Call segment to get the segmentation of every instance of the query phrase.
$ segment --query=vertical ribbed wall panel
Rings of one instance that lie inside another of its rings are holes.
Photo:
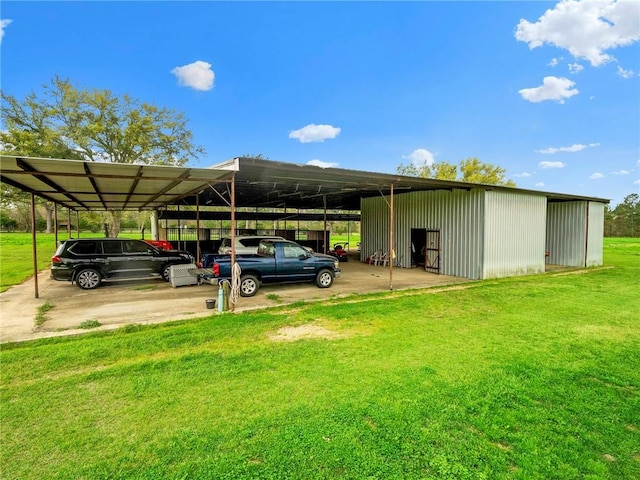
[[[396,257],[394,264],[406,268],[411,266],[411,228],[439,229],[441,233],[441,273],[449,275],[479,279],[482,275],[484,190],[475,189],[471,191],[462,190],[446,191],[422,191],[394,195],[394,242]],[[377,250],[389,251],[389,206],[383,197],[376,197],[361,200],[361,260],[365,259]]]
[[[589,202],[588,238],[587,245],[587,253],[586,266],[599,266],[603,264],[603,248],[604,226],[604,214],[605,206],[603,203],[593,202]]]
[[[585,265],[587,201],[575,201],[573,202],[557,202],[549,203],[547,209],[547,220],[546,249],[550,254],[546,262],[552,264],[581,267]]]
[[[501,191],[487,191],[485,198],[484,259],[483,278],[496,278],[541,273],[545,271],[546,197]]]

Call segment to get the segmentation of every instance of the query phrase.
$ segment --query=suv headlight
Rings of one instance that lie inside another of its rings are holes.
[[[335,261],[334,264],[334,268],[337,269],[339,268],[339,261]]]

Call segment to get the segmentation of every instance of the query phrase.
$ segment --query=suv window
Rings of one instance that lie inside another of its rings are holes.
[[[249,238],[240,240],[240,242],[243,246],[248,247],[258,247],[260,241],[264,238],[260,237],[256,237],[254,238]]]
[[[114,241],[103,241],[103,249],[105,254],[121,254],[122,252],[121,242],[116,240],[112,240]]]
[[[100,252],[99,245],[99,241],[84,241],[80,242],[75,242],[68,250],[74,254],[79,255],[92,255]]]
[[[151,247],[147,244],[145,242],[133,240],[126,240],[122,242],[123,253],[147,253]]]

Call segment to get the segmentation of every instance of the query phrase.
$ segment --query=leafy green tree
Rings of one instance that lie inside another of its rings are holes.
[[[400,164],[397,168],[398,174],[443,180],[505,186],[512,187],[516,186],[515,182],[506,179],[506,169],[492,164],[483,162],[474,157],[460,161],[457,165],[442,161],[434,163],[430,165],[426,163],[418,165],[412,163],[407,165]]]
[[[117,96],[108,90],[87,90],[76,88],[70,81],[55,76],[49,84],[43,86],[43,92],[39,95],[32,91],[21,101],[3,92],[1,111],[5,131],[1,133],[0,142],[13,154],[83,159],[93,161],[139,164],[181,165],[205,153],[202,147],[194,145],[191,132],[187,128],[187,121],[182,113],[138,100],[127,95]],[[110,235],[118,236],[122,212],[106,212],[110,225]]]

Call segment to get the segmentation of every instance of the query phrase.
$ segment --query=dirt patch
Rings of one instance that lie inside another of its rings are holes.
[[[347,337],[347,335],[332,331],[320,326],[307,324],[295,327],[282,327],[275,333],[269,335],[269,339],[273,341],[281,341],[290,342],[305,339],[317,338],[334,339]]]
[[[603,267],[584,269],[566,272],[552,274],[552,276],[576,275],[589,273],[597,271],[605,270],[615,268],[612,266],[605,266],[607,267]]]

